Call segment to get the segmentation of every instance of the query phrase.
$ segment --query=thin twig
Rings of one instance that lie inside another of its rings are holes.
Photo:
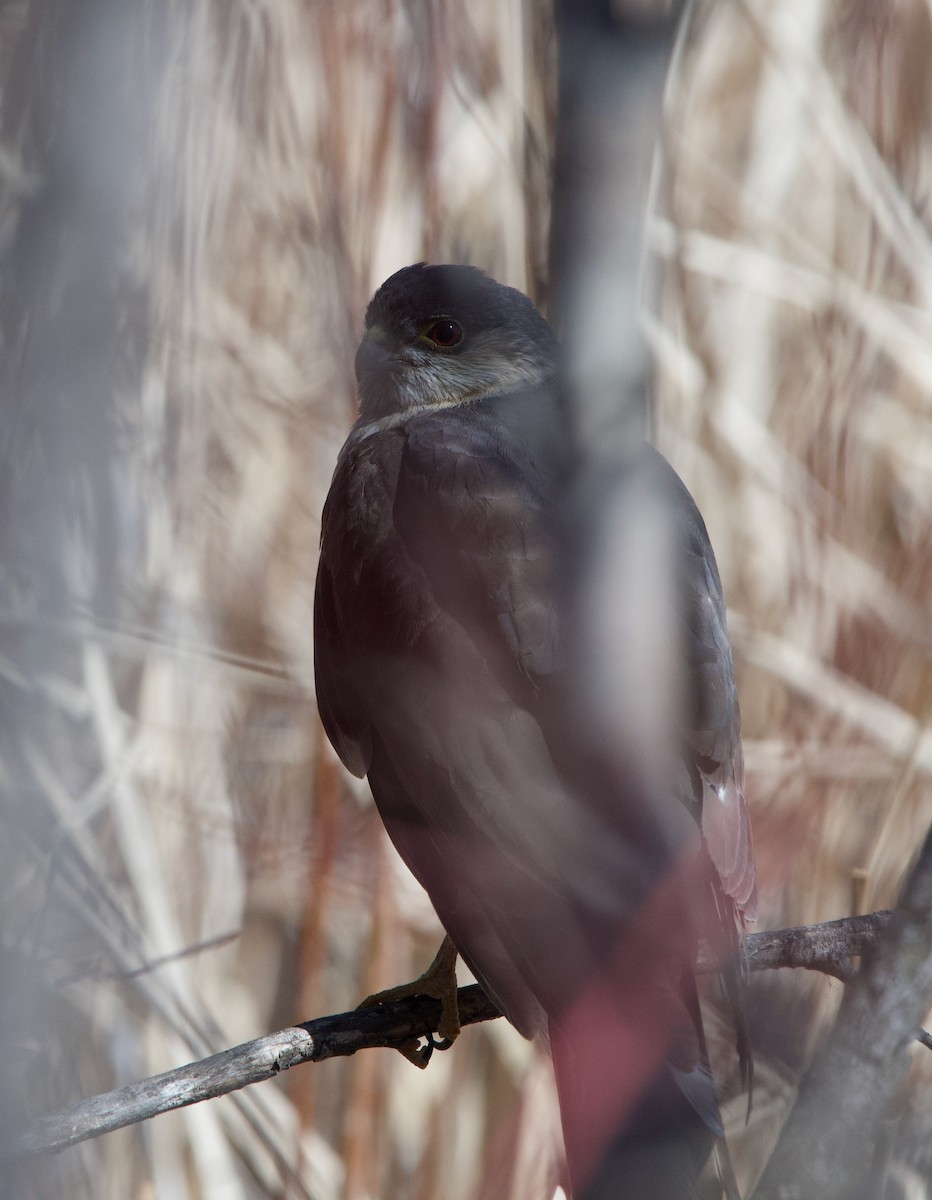
[[[243,1044],[210,1057],[75,1104],[43,1118],[16,1140],[11,1152],[18,1156],[54,1151],[166,1112],[220,1096],[275,1076],[297,1064],[350,1055],[369,1047],[392,1047],[415,1038],[430,1038],[440,1019],[440,1002],[426,997],[416,997],[356,1011],[320,1018]],[[755,971],[783,967],[808,968],[843,977],[849,959],[876,945],[892,914],[879,912],[825,923],[749,935],[746,941],[750,969]],[[496,1018],[502,1015],[476,984],[457,991],[461,1024],[468,1025]],[[700,970],[714,970],[714,962],[702,961]]]

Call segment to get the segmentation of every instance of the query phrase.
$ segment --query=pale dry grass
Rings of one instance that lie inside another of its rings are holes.
[[[380,3],[286,3],[139,5],[108,52],[142,70],[145,134],[118,163],[144,190],[122,259],[143,290],[137,311],[111,314],[143,341],[130,380],[98,409],[119,414],[120,517],[134,534],[107,563],[123,605],[109,621],[79,584],[63,587],[62,652],[9,668],[14,687],[32,666],[42,694],[7,793],[35,797],[32,824],[20,813],[7,864],[21,874],[9,894],[11,939],[42,959],[44,973],[61,978],[54,1025],[75,1027],[79,1053],[56,1065],[35,1106],[157,1071],[289,1022],[341,1009],[421,968],[442,936],[428,903],[390,851],[366,789],[341,775],[316,723],[310,620],[320,511],[334,458],[353,415],[352,359],[366,301],[380,279],[413,259],[469,258],[518,286],[539,290],[544,274],[552,84],[548,26],[517,3],[452,6]],[[554,1123],[547,1075],[523,1041],[505,1026],[477,1033],[422,1075],[388,1051],[295,1073],[292,1077],[67,1153],[34,1187],[39,1195],[222,1197],[273,1195],[327,1197],[541,1195],[551,1169]],[[104,45],[107,4],[88,16],[71,45],[55,42],[56,7],[37,0],[9,21],[23,55],[57,64],[89,43]],[[24,122],[9,146],[8,205],[29,161],[48,169]],[[75,149],[88,173],[100,168],[112,127],[106,122]],[[94,559],[93,539],[79,523],[72,553]],[[63,860],[54,894],[44,866],[50,855]],[[88,456],[87,473],[110,470],[106,452]],[[42,110],[41,90],[22,85],[28,104]]]
[[[440,935],[428,904],[387,845],[365,789],[343,776],[314,715],[310,619],[320,507],[353,407],[351,358],[372,287],[406,261],[467,259],[540,296],[544,289],[554,57],[549,25],[535,6],[491,0],[469,5],[366,0],[340,5],[297,0],[226,4],[192,1],[142,13],[118,52],[143,63],[148,118],[131,163],[145,190],[124,256],[142,297],[123,321],[142,347],[114,405],[120,419],[111,505],[126,531],[103,563],[124,603],[104,612],[89,589],[82,523],[47,549],[68,562],[55,624],[39,624],[18,580],[4,581],[4,618],[27,632],[0,664],[5,687],[21,706],[21,748],[3,765],[6,941],[38,963],[48,1023],[67,1033],[76,1053],[37,1054],[35,1027],[23,1061],[44,1079],[33,1104],[51,1103],[156,1071],[291,1021],[341,1009],[424,966]],[[762,926],[828,918],[891,902],[931,810],[932,419],[929,340],[929,13],[923,3],[756,2],[700,5],[670,86],[667,157],[648,238],[663,267],[659,301],[646,326],[659,363],[657,437],[697,495],[720,554],[739,661],[752,809],[762,876]],[[470,1033],[422,1074],[387,1051],[318,1066],[67,1153],[36,1189],[40,1196],[265,1197],[536,1200],[553,1192],[554,1115],[546,1066],[501,1022]],[[744,1174],[753,1174],[836,987],[793,977],[763,990],[761,1083],[751,1126],[736,1125]],[[42,157],[9,140],[0,156],[8,213],[23,202]],[[39,0],[5,15],[10,37],[44,38],[26,19]],[[909,1117],[901,1173],[915,1172],[921,1121]]]
[[[663,296],[650,324],[660,366],[659,440],[687,478],[705,512],[723,571],[738,661],[755,835],[762,880],[761,927],[817,921],[890,904],[932,815],[932,523],[932,360],[929,356],[930,185],[932,181],[932,94],[928,74],[932,29],[927,5],[904,2],[880,6],[790,0],[777,4],[699,5],[691,39],[669,94],[668,166],[649,238],[666,267]],[[740,1137],[744,1174],[755,1172],[811,1040],[838,999],[840,985],[794,977],[760,982],[763,1062],[755,1116]],[[901,1133],[902,1173],[928,1174],[927,1128],[909,1116]],[[914,1066],[928,1114],[932,1073],[919,1052]]]

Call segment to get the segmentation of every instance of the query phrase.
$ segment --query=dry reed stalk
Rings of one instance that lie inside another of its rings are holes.
[[[6,99],[16,93],[18,65],[50,61],[67,109],[78,93],[120,113],[119,96],[94,97],[91,70],[76,81],[63,67],[81,45],[144,88],[138,138],[101,151],[90,134],[72,150],[77,180],[94,179],[102,158],[139,184],[98,275],[133,280],[133,307],[122,300],[99,315],[138,349],[121,387],[99,387],[94,419],[121,426],[116,491],[78,523],[73,544],[49,546],[49,555],[89,559],[124,603],[105,614],[66,577],[57,645],[41,675],[45,709],[32,718],[23,767],[9,773],[9,790],[37,796],[34,818],[13,809],[11,925],[29,929],[27,947],[62,958],[62,976],[82,975],[56,1003],[80,1025],[81,1074],[58,1071],[46,1104],[149,1072],[299,1017],[300,966],[310,967],[321,1010],[345,1008],[362,995],[367,950],[379,928],[381,985],[411,975],[410,946],[426,949],[439,935],[428,905],[394,867],[385,877],[373,932],[373,846],[381,840],[364,788],[334,782],[319,754],[312,685],[310,619],[319,512],[335,453],[352,416],[351,359],[365,302],[380,277],[416,258],[467,256],[520,286],[543,281],[552,82],[534,74],[548,48],[546,22],[515,1],[456,8],[373,0],[347,7],[309,3],[130,5],[105,38],[106,0],[71,18],[68,36],[56,33],[57,1],[36,0],[3,14]],[[449,1065],[423,1078],[402,1062],[376,1057],[336,1068],[309,1099],[268,1086],[240,1099],[160,1121],[145,1137],[121,1135],[93,1150],[67,1154],[36,1194],[209,1196],[374,1194],[382,1177],[400,1194],[419,1186],[431,1115],[442,1125],[450,1087],[462,1086]],[[34,69],[18,127],[5,108],[5,212],[17,212],[30,185],[58,167],[35,128],[47,105]],[[104,554],[97,542],[101,512],[133,535]],[[381,1116],[381,1086],[350,1079],[388,1070],[396,1111]],[[526,1064],[519,1054],[500,1069],[516,1098]],[[239,929],[239,939],[187,957],[178,952]],[[46,291],[33,304],[32,322],[54,328]],[[109,479],[111,446],[85,464]],[[56,245],[56,215],[49,212],[45,242]],[[444,1159],[433,1176],[435,1194],[450,1166]],[[47,886],[49,854],[64,862]],[[484,1089],[479,1081],[467,1087],[469,1107]],[[331,1145],[356,1146],[344,1164]],[[422,1096],[423,1124],[414,1117],[413,1095]],[[89,261],[82,280],[101,283]]]
[[[292,1021],[352,1004],[372,937],[373,824],[365,789],[333,778],[314,717],[309,625],[320,503],[353,406],[350,366],[361,314],[373,285],[404,261],[468,257],[505,280],[544,296],[554,52],[548,17],[536,6],[492,0],[466,6],[396,0],[121,5],[123,20],[106,22],[106,0],[72,9],[73,43],[62,35],[63,1],[29,0],[0,15],[2,222],[18,255],[38,227],[44,257],[21,264],[32,324],[50,338],[81,330],[53,307],[57,293],[106,332],[89,346],[119,352],[121,376],[100,367],[87,387],[63,370],[68,387],[11,434],[18,452],[52,465],[17,512],[33,546],[12,545],[20,577],[3,576],[3,617],[13,635],[0,678],[17,707],[16,744],[2,759],[4,931],[27,965],[19,1007],[70,1031],[79,1053],[41,1056],[39,1107],[107,1088]],[[735,622],[766,925],[811,922],[849,912],[856,871],[864,908],[890,904],[932,805],[927,759],[931,680],[927,615],[932,586],[932,363],[928,354],[929,14],[922,2],[750,1],[698,6],[669,93],[668,155],[650,242],[664,263],[663,291],[647,330],[658,357],[658,437],[695,492],[713,533]],[[392,1056],[383,1086],[352,1084],[346,1064],[291,1090],[267,1086],[65,1155],[34,1183],[34,1195],[216,1197],[365,1195],[534,1200],[552,1188],[553,1107],[539,1063],[507,1029],[476,1032],[422,1075]],[[835,987],[807,987],[796,975],[761,1011],[787,1016],[764,1035],[753,1124],[737,1133],[744,1176],[756,1173]],[[399,928],[385,941],[385,984],[422,967],[439,932],[411,880],[392,867],[379,921]],[[70,149],[42,135],[59,127],[41,80],[93,114]],[[897,1172],[924,1188],[919,1148],[929,1133],[918,1105],[904,1116]],[[97,98],[79,68],[94,47],[135,86]],[[339,1158],[351,1107],[373,1135],[370,1160]],[[79,246],[90,228],[107,253],[55,260],[63,228]],[[38,613],[21,578],[53,580],[58,600]],[[3,310],[5,357],[23,364],[22,326]],[[86,197],[123,221],[108,238],[80,205]],[[185,958],[178,953],[233,931],[241,938]],[[125,137],[121,96],[142,114]],[[59,187],[68,217],[42,205]]]

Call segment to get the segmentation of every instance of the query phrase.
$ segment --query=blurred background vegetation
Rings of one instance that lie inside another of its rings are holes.
[[[470,261],[545,303],[556,52],[550,7],[527,0],[170,0],[11,0],[0,9],[0,638],[0,1033],[4,1046],[0,1118],[8,1130],[23,1118],[313,1016],[339,1010],[424,968],[441,935],[428,903],[389,847],[365,787],[344,776],[320,731],[314,705],[310,620],[320,510],[337,450],[353,417],[352,359],[367,298],[387,274],[416,259]],[[646,238],[661,275],[643,324],[656,361],[655,435],[703,508],[723,572],[740,675],[750,799],[761,874],[761,929],[890,906],[932,813],[932,18],[922,0],[699,0],[677,50]],[[469,1032],[421,1074],[389,1050],[297,1070],[282,1079],[82,1145],[0,1185],[11,1196],[219,1200],[276,1196],[336,1200],[536,1200],[554,1195],[557,1122],[546,1063],[502,1021]],[[774,1141],[797,1078],[839,997],[840,984],[784,972],[757,983],[758,1092],[749,1125],[737,1100],[732,1124],[739,1176],[752,1180]],[[918,1050],[893,1145],[897,1186],[911,1200],[932,1196],[932,1059]],[[606,336],[631,314],[605,313]]]

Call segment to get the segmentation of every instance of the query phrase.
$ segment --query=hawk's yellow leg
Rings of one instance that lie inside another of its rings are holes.
[[[367,997],[358,1007],[365,1008],[392,1001],[417,996],[428,996],[440,1001],[442,1006],[441,1017],[436,1031],[447,1045],[441,1045],[429,1041],[426,1047],[421,1047],[418,1038],[401,1044],[397,1048],[407,1059],[420,1068],[426,1067],[434,1048],[447,1048],[457,1037],[461,1029],[457,1001],[457,986],[455,968],[457,956],[456,948],[450,938],[446,936],[434,959],[425,972],[412,982],[390,988]]]

